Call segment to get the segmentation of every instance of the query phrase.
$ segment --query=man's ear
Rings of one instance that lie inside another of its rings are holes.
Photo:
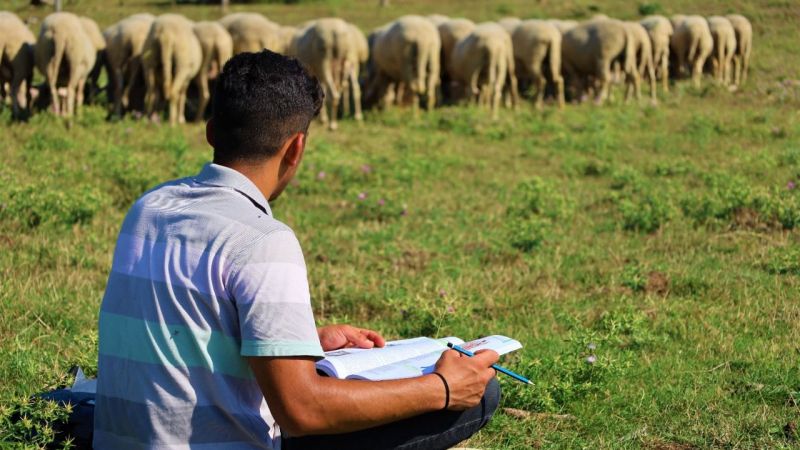
[[[215,140],[213,123],[213,119],[209,119],[209,120],[206,124],[206,138],[209,145],[213,148],[214,146]]]
[[[300,162],[304,153],[305,143],[305,133],[301,132],[297,132],[290,140],[283,158],[285,164],[289,166],[297,166]]]

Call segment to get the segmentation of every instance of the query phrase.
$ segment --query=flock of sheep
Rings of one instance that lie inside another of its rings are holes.
[[[309,21],[297,27],[282,26],[256,13],[233,13],[217,21],[193,22],[178,14],[135,14],[101,31],[92,19],[65,12],[52,13],[42,22],[38,39],[15,14],[0,11],[0,94],[4,105],[9,97],[15,118],[30,114],[32,96],[46,96],[54,113],[69,117],[98,90],[99,73],[106,68],[111,113],[117,116],[134,109],[154,117],[167,108],[170,123],[185,122],[185,102],[194,83],[197,100],[194,117],[202,120],[211,98],[210,85],[231,55],[267,49],[297,57],[318,77],[326,93],[321,119],[335,130],[339,114],[362,120],[362,86],[366,105],[411,104],[415,112],[421,103],[429,110],[439,102],[451,103],[464,100],[490,106],[495,116],[500,105],[516,106],[520,91],[533,90],[536,105],[540,108],[546,95],[552,95],[557,103],[594,96],[599,104],[607,99],[613,82],[625,80],[625,98],[640,96],[640,80],[647,79],[651,97],[655,102],[657,79],[665,92],[669,89],[668,77],[690,77],[696,85],[707,70],[718,84],[739,85],[746,80],[752,43],[752,26],[742,15],[714,16],[649,16],[638,22],[622,21],[599,15],[585,22],[509,18],[477,24],[467,19],[441,16],[403,16],[364,35],[356,26],[336,17]],[[42,73],[47,83],[37,88],[32,85],[34,66]]]

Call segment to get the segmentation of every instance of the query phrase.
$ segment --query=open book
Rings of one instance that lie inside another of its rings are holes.
[[[327,352],[325,358],[316,363],[317,369],[330,376],[345,379],[386,380],[416,377],[433,372],[440,355],[447,349],[447,342],[452,343],[472,352],[487,349],[493,350],[502,355],[519,349],[523,346],[516,340],[501,335],[492,335],[465,343],[463,340],[453,337],[438,339],[422,337],[387,342],[385,347],[369,349],[349,348]]]

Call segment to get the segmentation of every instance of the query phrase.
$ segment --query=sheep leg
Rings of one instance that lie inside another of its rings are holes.
[[[734,85],[739,86],[741,79],[741,61],[740,56],[734,55],[732,60],[733,64],[733,73]]]
[[[564,79],[561,72],[561,45],[551,44],[550,55],[549,61],[550,65],[549,69],[551,77],[556,87],[556,94],[559,108],[563,108],[565,103],[564,84]],[[544,97],[544,91],[540,96]]]
[[[350,78],[349,74],[343,78],[342,83],[342,89],[340,102],[342,109],[342,116],[346,117],[350,116],[351,88]]]
[[[85,97],[85,89],[88,81],[87,76],[79,79],[76,87],[75,110],[76,115],[80,115],[82,110]]]
[[[353,104],[354,112],[354,117],[356,121],[363,121],[363,117],[361,105],[361,91],[360,86],[358,82],[358,74],[356,70],[352,70],[349,75],[349,82],[352,95]]]
[[[546,78],[543,74],[539,73],[534,73],[532,77],[537,90],[535,102],[535,107],[540,110],[543,106],[543,101],[545,93],[546,83]]]
[[[122,103],[123,81],[123,76],[122,72],[118,69],[113,69],[108,72],[111,79],[110,82],[110,86],[113,86],[114,94],[114,102],[113,109],[115,117],[121,117],[122,113]]]
[[[7,93],[11,96],[12,106],[12,118],[19,119],[22,117],[22,110],[26,108],[29,103],[26,100],[25,91],[28,91],[26,81],[16,72],[15,72],[10,85],[10,91]],[[3,100],[3,105],[6,103]]]
[[[660,61],[661,66],[661,70],[662,88],[665,93],[669,92],[669,79],[668,64],[669,56],[667,52],[662,50]]]
[[[169,105],[169,118],[171,126],[177,123],[185,123],[185,101],[191,74],[181,68],[172,79],[171,88],[165,92]]]
[[[600,85],[599,94],[596,100],[596,104],[602,105],[608,97],[609,93],[610,86],[612,79],[612,75],[610,65],[610,61],[598,60],[598,71],[600,78]]]
[[[436,85],[438,81],[439,75],[433,70],[429,70],[427,73],[426,100],[426,111],[432,111],[435,106],[436,100]]]
[[[190,82],[187,80],[184,84],[181,91],[180,98],[178,104],[179,111],[178,118],[178,123],[182,124],[186,123],[186,119],[185,108],[187,99],[188,89]]]
[[[201,69],[201,71],[195,79],[195,83],[199,93],[199,102],[197,112],[195,117],[195,121],[200,121],[204,119],[206,107],[207,107],[210,97],[208,78],[208,72]]]
[[[745,48],[742,52],[742,58],[741,83],[743,84],[746,82],[748,74],[749,69],[750,55],[750,44],[748,43]]]
[[[123,79],[124,91],[122,95],[121,102],[123,108],[128,110],[130,98],[130,94],[131,90],[135,83],[140,70],[142,70],[141,62],[139,58],[135,58],[129,63],[128,74],[128,79],[126,84]],[[156,80],[153,80],[154,85]]]
[[[156,82],[156,74],[154,68],[147,68],[145,71],[145,82],[146,86],[145,101],[145,112],[147,116],[151,116],[155,112],[156,94],[157,89]]]

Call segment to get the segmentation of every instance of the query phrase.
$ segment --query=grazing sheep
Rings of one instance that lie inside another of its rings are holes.
[[[547,21],[556,27],[562,35],[566,32],[575,27],[580,23],[574,20],[569,20],[549,19]]]
[[[699,87],[705,62],[713,50],[713,39],[707,21],[702,16],[682,16],[678,15],[671,18],[674,31],[670,43],[670,52],[675,55],[676,64],[675,71],[677,76],[681,76],[689,65],[692,80],[695,86]]]
[[[165,14],[156,18],[151,27],[144,45],[142,61],[145,77],[146,91],[145,102],[147,114],[152,117],[155,112],[159,97],[168,102],[169,108],[169,120],[172,125],[185,122],[185,109],[186,97],[189,84],[199,72],[203,59],[202,49],[193,29],[193,23],[183,16],[175,14]]]
[[[70,117],[80,110],[83,100],[85,84],[96,58],[96,50],[89,37],[85,32],[79,18],[75,14],[64,12],[59,12],[48,15],[43,22],[35,48],[35,58],[37,67],[45,75],[52,99],[52,106],[55,114]],[[66,87],[66,95],[62,105],[62,96],[59,91],[58,87]]]
[[[505,17],[496,22],[510,35],[514,33],[515,28],[523,21],[516,17]]]
[[[635,93],[639,91],[639,75],[636,65],[635,49],[634,42],[627,28],[622,22],[611,19],[589,21],[579,25],[564,33],[562,43],[562,65],[564,72],[570,76],[570,80],[576,85],[578,96],[585,92],[590,82],[599,82],[599,94],[596,99],[597,104],[602,104],[608,96],[612,78],[611,65],[615,61],[620,59],[628,88],[626,91],[626,100],[632,89]]]
[[[234,54],[238,54],[244,52],[256,52],[266,49],[277,52],[285,50],[281,34],[280,26],[261,15],[256,13],[235,13],[230,16],[226,16],[220,21],[230,34],[232,38],[234,46]]]
[[[630,35],[634,42],[636,59],[638,66],[638,71],[641,78],[647,77],[650,87],[650,97],[654,102],[657,96],[656,89],[656,80],[651,39],[647,31],[642,25],[637,22],[623,22],[629,31]],[[640,95],[637,91],[636,95],[637,99]]]
[[[476,26],[470,34],[458,42],[453,50],[452,67],[454,76],[466,87],[468,96],[476,103],[487,104],[491,106],[493,118],[497,118],[498,112],[504,88],[508,79],[511,84],[512,100],[516,103],[518,96],[516,89],[516,82],[512,42],[510,37],[503,27],[496,23],[484,23]]]
[[[513,49],[515,60],[515,64],[522,76],[531,78],[537,90],[536,99],[537,109],[542,106],[547,79],[544,68],[544,63],[548,62],[550,76],[556,88],[556,94],[559,107],[564,107],[564,82],[561,73],[561,55],[562,35],[554,24],[541,20],[525,20],[519,24],[512,35]]]
[[[669,89],[669,45],[673,30],[671,22],[663,16],[653,15],[641,20],[640,23],[648,32],[652,45],[653,54],[652,58],[656,69],[656,75],[662,82],[662,89],[667,93]]]
[[[384,104],[389,104],[387,95],[394,87],[407,86],[417,99],[411,104],[416,115],[419,101],[424,101],[427,110],[432,110],[436,100],[436,86],[439,82],[440,68],[440,55],[441,43],[438,31],[431,22],[422,17],[410,15],[401,17],[386,27],[377,30],[372,34],[371,57],[374,62],[374,74],[370,83],[370,91],[383,93],[377,97],[384,98]]]
[[[105,30],[104,35],[106,42],[106,57],[107,71],[109,75],[109,98],[113,97],[114,104],[113,113],[118,117],[122,115],[123,108],[127,109],[129,105],[130,94],[141,71],[141,58],[148,32],[155,18],[152,14],[135,14],[120,21]]]
[[[726,16],[731,23],[735,31],[737,46],[733,57],[734,73],[734,84],[738,86],[742,84],[746,81],[749,68],[750,58],[752,46],[752,35],[753,37],[752,27],[748,19],[742,15],[734,14]]]
[[[328,124],[330,129],[334,130],[338,128],[337,120],[339,103],[345,79],[351,72],[350,64],[352,59],[348,58],[351,53],[351,30],[347,23],[341,19],[335,18],[324,18],[318,20],[298,37],[296,41],[297,58],[306,65],[319,80],[325,92],[324,106],[320,112],[320,118],[323,123]]]
[[[34,68],[34,52],[35,38],[33,34],[15,14],[8,12],[0,11],[0,87],[3,87],[4,95],[0,97],[0,105],[5,103],[5,93],[11,97],[12,109],[12,116],[16,119],[24,119],[29,115],[31,103],[30,90]],[[4,87],[8,82],[8,88]]]
[[[708,18],[709,28],[714,41],[713,50],[711,56],[712,72],[714,77],[717,82],[728,86],[731,82],[732,61],[736,50],[737,39],[734,29],[730,21],[726,17],[720,16],[712,16]]]
[[[467,19],[461,18],[456,18],[447,21],[438,26],[441,43],[441,55],[440,64],[442,76],[442,89],[444,98],[449,100],[453,97],[451,83],[453,79],[451,64],[453,49],[456,43],[471,33],[475,26],[473,22]]]
[[[230,35],[220,23],[208,21],[194,23],[193,29],[202,50],[202,61],[199,72],[194,81],[198,89],[200,97],[195,120],[200,120],[204,118],[206,108],[210,99],[210,89],[209,82],[217,77],[226,62],[231,58],[233,51],[233,43]]]
[[[363,121],[363,116],[361,106],[361,89],[359,81],[361,66],[366,64],[369,58],[369,45],[367,39],[358,27],[353,24],[348,23],[350,39],[350,43],[348,55],[350,73],[344,79],[342,95],[343,115],[349,115],[351,99],[353,103],[354,113],[354,118],[358,121]]]
[[[86,99],[87,103],[92,103],[95,96],[100,90],[98,83],[99,76],[102,69],[105,64],[105,50],[107,45],[104,37],[95,21],[85,16],[79,17],[84,31],[90,39],[96,52],[95,64],[91,70],[87,80],[86,93]]]

